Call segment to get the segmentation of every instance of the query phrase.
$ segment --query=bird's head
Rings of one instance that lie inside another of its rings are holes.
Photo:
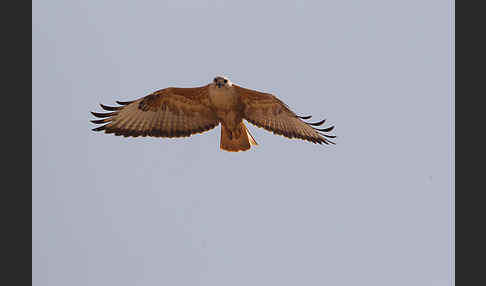
[[[214,78],[212,83],[210,84],[217,88],[228,88],[232,86],[232,84],[230,80],[227,77],[223,76],[218,76]]]

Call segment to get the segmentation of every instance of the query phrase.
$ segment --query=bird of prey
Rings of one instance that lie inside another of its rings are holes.
[[[336,144],[328,139],[337,137],[325,133],[332,131],[334,126],[326,128],[315,128],[323,124],[325,120],[312,123],[304,122],[312,116],[298,116],[284,103],[274,95],[241,87],[231,82],[227,77],[217,75],[212,82],[204,86],[189,88],[182,88],[170,87],[156,91],[148,95],[132,101],[115,101],[120,105],[115,107],[99,104],[107,113],[101,113],[91,112],[95,116],[103,119],[90,121],[96,124],[104,124],[91,130],[129,137],[147,136],[158,137],[185,137],[210,130],[221,124],[220,148],[226,151],[235,152],[248,150],[257,143],[244,124],[243,119],[259,127],[285,137],[301,139],[320,144]]]

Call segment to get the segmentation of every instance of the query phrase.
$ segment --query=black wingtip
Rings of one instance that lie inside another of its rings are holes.
[[[105,110],[110,111],[116,111],[121,109],[121,107],[117,107],[107,106],[100,103],[99,105]]]
[[[306,123],[313,126],[319,126],[323,124],[326,120],[327,119],[323,119],[323,120],[318,122],[312,123]]]
[[[316,130],[324,132],[329,132],[333,130],[334,128],[334,126],[332,126],[330,127],[321,129],[317,128],[313,128]]]
[[[107,123],[106,122],[108,121],[105,119],[102,119],[98,120],[91,120],[90,122],[97,124]]]
[[[94,115],[96,117],[102,118],[109,117],[117,114],[115,113],[117,112],[105,113],[101,113],[91,112],[93,116]]]
[[[312,118],[312,115],[308,115],[310,116],[296,116],[299,118],[304,120]]]
[[[338,137],[334,135],[330,135],[319,133],[320,134],[325,137],[328,138],[333,138],[333,139]]]
[[[135,101],[117,101],[115,102],[121,105],[127,105]]]
[[[96,128],[90,129],[93,131],[98,131],[96,132],[100,131],[105,130],[106,126],[107,125],[104,125]]]

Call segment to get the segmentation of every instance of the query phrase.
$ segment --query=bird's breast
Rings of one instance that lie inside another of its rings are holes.
[[[209,95],[210,99],[213,109],[223,125],[232,130],[241,122],[242,118],[241,112],[239,107],[239,103],[237,95],[231,90],[221,90],[217,89],[210,90]]]
[[[210,89],[209,94],[210,99],[213,106],[215,108],[219,110],[230,110],[235,108],[237,104],[237,98],[235,93],[230,90],[226,89],[213,88],[215,89]]]

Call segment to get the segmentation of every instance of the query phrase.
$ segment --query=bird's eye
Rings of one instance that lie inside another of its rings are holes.
[[[227,79],[224,79],[224,83],[227,83]]]

